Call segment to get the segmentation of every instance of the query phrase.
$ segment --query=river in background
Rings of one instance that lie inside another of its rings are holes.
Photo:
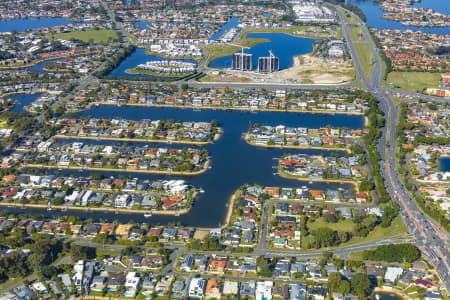
[[[153,120],[171,118],[175,120],[190,121],[210,121],[216,119],[224,130],[223,134],[220,139],[212,144],[205,146],[211,157],[211,168],[201,175],[180,177],[120,172],[94,172],[110,176],[134,177],[153,180],[158,179],[176,179],[181,178],[197,188],[202,188],[206,191],[198,195],[191,210],[188,214],[177,217],[171,216],[159,216],[155,215],[149,218],[144,218],[142,214],[120,214],[99,212],[61,211],[32,210],[41,214],[54,215],[76,215],[86,218],[113,220],[118,219],[123,222],[133,220],[137,222],[146,222],[154,224],[165,224],[175,221],[189,226],[214,227],[223,224],[230,196],[243,184],[258,184],[266,186],[295,187],[307,186],[311,188],[322,189],[349,189],[353,185],[345,184],[332,184],[285,179],[275,174],[277,165],[276,159],[287,153],[299,153],[314,154],[329,153],[333,151],[273,149],[267,149],[248,145],[241,136],[248,130],[249,122],[272,125],[284,124],[288,126],[317,128],[329,125],[340,127],[363,128],[363,116],[269,112],[260,112],[254,113],[233,111],[211,110],[194,111],[190,109],[135,107],[127,106],[123,107],[105,106],[94,107],[78,116],[87,116],[109,118],[119,117],[132,120],[149,119]],[[82,172],[71,170],[39,170],[39,172],[66,174],[73,174],[77,176],[86,176],[91,173],[87,171]],[[193,146],[159,144],[164,147],[175,148]],[[29,211],[20,209],[9,209],[12,211],[21,213]],[[88,143],[101,143],[96,141],[82,141]],[[343,151],[338,154],[343,155]],[[145,143],[136,143],[142,145]]]
[[[366,22],[368,26],[376,28],[385,29],[390,29],[409,30],[418,31],[418,30],[431,33],[444,34],[450,34],[450,28],[448,27],[439,28],[435,27],[419,27],[407,26],[403,25],[399,22],[382,18],[384,11],[382,10],[377,2],[369,0],[351,0],[346,2],[356,5],[363,11],[366,16]],[[424,0],[413,6],[420,7],[424,7],[436,9],[437,11],[448,14],[449,6],[448,1],[436,0]]]
[[[63,18],[26,18],[28,19],[0,20],[0,32],[10,32],[14,30],[18,32],[22,32],[30,29],[34,29],[48,27],[52,27],[70,24],[73,23],[69,19]]]

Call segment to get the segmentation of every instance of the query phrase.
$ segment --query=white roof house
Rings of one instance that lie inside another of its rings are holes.
[[[400,276],[402,275],[404,271],[403,268],[395,267],[388,267],[386,270],[384,278],[385,280],[390,282],[395,283],[399,277]]]
[[[238,282],[234,281],[230,281],[228,280],[224,282],[223,293],[225,295],[234,295],[238,294],[239,289],[238,284]]]

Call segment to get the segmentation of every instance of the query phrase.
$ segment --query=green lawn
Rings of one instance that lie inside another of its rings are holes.
[[[314,230],[319,228],[326,227],[330,228],[334,230],[352,232],[355,227],[355,224],[350,220],[346,220],[340,221],[336,223],[327,223],[322,216],[321,218],[317,219],[313,222],[308,221],[308,225],[307,225],[310,231]]]
[[[363,260],[363,255],[362,257],[363,251],[354,251],[356,252],[352,252],[349,254],[349,258],[352,260],[361,261]]]
[[[407,102],[415,100],[416,99],[409,99],[401,97],[393,97],[392,99],[395,104],[400,104],[404,102]]]
[[[354,14],[345,10],[341,8],[338,8],[341,12],[344,19],[347,24],[357,24],[359,23],[358,20]]]
[[[384,228],[378,225],[369,235],[363,238],[359,238],[355,237],[349,241],[345,243],[340,245],[341,247],[348,246],[360,243],[364,243],[385,238],[396,235],[406,233],[407,231],[407,227],[402,221],[400,216],[397,216],[392,222],[391,226]]]
[[[362,28],[359,26],[355,27],[348,27],[348,31],[351,39],[353,42],[358,42],[363,41],[364,43],[364,37],[362,32]]]
[[[355,50],[357,55],[363,72],[367,79],[371,78],[370,77],[371,72],[373,68],[374,59],[369,45],[368,43],[363,43],[358,42],[354,43]]]
[[[400,90],[411,92],[422,92],[423,89],[428,88],[438,88],[440,84],[441,77],[441,73],[413,72],[390,72],[386,81],[387,85],[391,86],[394,84],[398,84]]]
[[[54,35],[54,39],[62,39],[67,40],[76,39],[81,40],[85,42],[89,42],[91,41],[96,44],[104,44],[108,43],[109,39],[118,40],[118,33],[114,30],[101,29],[99,30],[91,29],[89,30],[79,30],[66,33],[58,33]]]
[[[392,223],[390,227],[384,228],[378,225],[376,228],[365,237],[361,238],[355,237],[351,238],[348,242],[341,244],[337,247],[329,248],[326,249],[330,249],[348,246],[382,239],[407,232],[407,227],[402,221],[400,216],[397,216]],[[312,223],[308,222],[309,231],[322,227],[328,227],[334,230],[343,231],[347,231],[352,232],[352,228],[355,226],[352,221],[347,220],[336,223],[325,223],[321,218]],[[308,242],[312,240],[312,236],[310,234],[309,236],[302,238],[302,247],[304,248]],[[317,251],[317,249],[311,249],[311,251]],[[316,224],[314,223],[319,222]]]

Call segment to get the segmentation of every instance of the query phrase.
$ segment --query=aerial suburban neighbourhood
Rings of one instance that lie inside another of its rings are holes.
[[[162,0],[0,0],[0,300],[68,299],[103,300],[123,299],[182,300],[209,299],[246,300],[357,300],[450,299],[450,3],[444,0]]]

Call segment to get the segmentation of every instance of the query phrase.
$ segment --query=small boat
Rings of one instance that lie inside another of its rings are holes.
[[[376,293],[375,298],[378,300],[380,299],[380,295],[378,294],[377,295]]]
[[[204,193],[206,191],[202,188],[200,188],[199,191],[199,193]]]
[[[53,208],[49,207],[48,206],[47,211],[51,211],[52,209]]]
[[[152,215],[152,213],[150,212],[146,212],[144,215],[145,218],[151,217]]]

